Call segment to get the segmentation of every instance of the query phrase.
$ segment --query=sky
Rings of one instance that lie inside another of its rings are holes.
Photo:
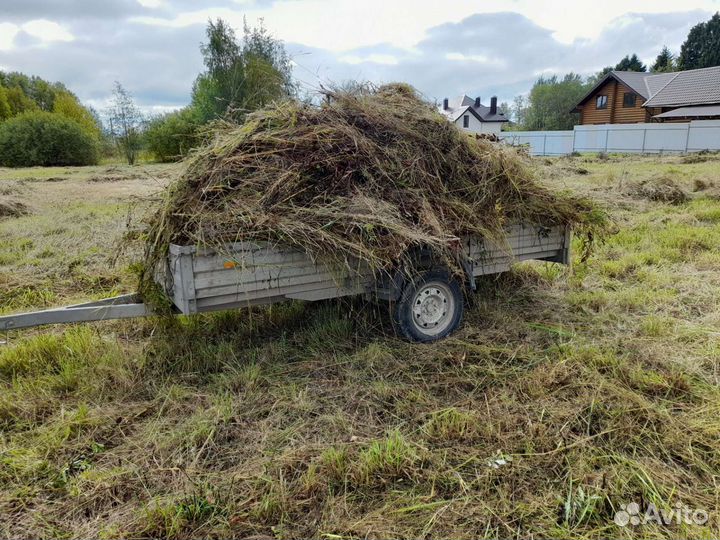
[[[160,112],[188,104],[193,81],[203,69],[199,46],[204,39],[206,20],[221,17],[240,31],[244,18],[253,26],[261,19],[270,32],[285,43],[303,92],[352,79],[376,82],[407,81],[431,101],[468,93],[486,103],[496,94],[501,102],[528,92],[538,76],[575,72],[586,76],[617,62],[626,54],[637,53],[644,62],[652,62],[664,44],[676,53],[691,27],[720,9],[720,0],[636,0],[632,2],[613,0],[546,1],[542,0],[51,0],[0,0],[0,70],[15,70],[65,84],[85,102],[101,110],[106,105],[114,80],[120,81],[147,112]]]

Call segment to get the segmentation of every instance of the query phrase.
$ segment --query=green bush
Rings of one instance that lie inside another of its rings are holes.
[[[67,165],[87,165],[96,164],[98,160],[98,141],[76,122],[60,115],[39,111],[34,111],[18,115],[0,124],[0,165],[9,167]]]
[[[76,96],[69,92],[57,92],[55,95],[52,112],[65,117],[76,122],[89,134],[98,140],[101,138],[102,131],[102,127],[99,120],[90,109],[82,105]]]
[[[0,121],[4,120],[11,116],[12,111],[7,97],[7,91],[4,87],[0,86]]]
[[[164,162],[174,161],[182,158],[192,148],[200,143],[199,128],[200,120],[194,110],[190,106],[180,110],[159,116],[150,121],[145,132],[145,139],[148,149],[157,160]]]

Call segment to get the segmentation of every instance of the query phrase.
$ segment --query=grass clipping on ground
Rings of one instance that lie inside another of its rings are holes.
[[[670,175],[666,174],[660,176],[631,183],[626,187],[625,192],[628,195],[637,198],[642,198],[653,201],[674,204],[681,204],[686,202],[690,199],[687,194]]]
[[[28,214],[28,207],[23,203],[13,198],[0,195],[0,219],[7,218],[18,217]]]
[[[352,92],[328,92],[321,106],[294,101],[282,102],[251,115],[244,125],[220,125],[212,141],[188,159],[180,179],[170,187],[165,205],[151,222],[146,267],[152,269],[164,258],[170,243],[220,247],[228,241],[262,241],[303,249],[319,260],[348,265],[363,261],[374,271],[387,269],[415,247],[429,248],[452,266],[454,240],[465,235],[477,235],[502,240],[507,222],[517,220],[546,225],[573,223],[587,232],[598,223],[598,214],[589,202],[552,192],[536,184],[525,158],[512,149],[466,136],[406,85],[395,84]]]

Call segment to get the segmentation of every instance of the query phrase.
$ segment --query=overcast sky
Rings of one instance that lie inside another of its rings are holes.
[[[221,17],[239,29],[245,16],[252,25],[261,17],[274,36],[283,40],[295,63],[295,73],[308,91],[322,84],[350,79],[409,82],[431,100],[462,94],[481,96],[486,103],[493,94],[502,101],[527,92],[538,75],[573,71],[586,75],[617,62],[627,53],[637,53],[644,62],[651,62],[664,44],[677,52],[690,27],[709,18],[720,6],[720,0],[636,0],[632,2],[612,0],[541,1],[537,0],[48,0],[0,0],[0,70],[16,70],[64,83],[86,103],[102,108],[114,80],[119,80],[146,110],[160,110],[187,105],[193,80],[203,67],[199,51],[207,19]]]

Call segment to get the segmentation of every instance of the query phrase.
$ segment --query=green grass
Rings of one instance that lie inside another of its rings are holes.
[[[0,349],[0,536],[77,538],[316,537],[328,538],[395,537],[711,538],[720,535],[717,480],[720,476],[720,231],[717,220],[720,205],[709,184],[719,185],[717,159],[685,164],[682,157],[610,157],[605,162],[589,157],[537,160],[545,182],[601,199],[609,208],[618,228],[586,263],[576,262],[570,270],[550,263],[523,264],[507,275],[481,279],[461,329],[449,339],[430,345],[408,344],[393,337],[387,311],[359,301],[280,304],[247,312],[218,313],[169,321],[146,319],[49,328],[9,333]],[[0,222],[0,312],[37,308],[132,289],[133,251],[124,255],[119,267],[109,264],[123,230],[130,196],[155,189],[141,179],[89,183],[96,171],[71,170],[64,182],[20,182],[2,169],[0,183],[19,187],[19,196],[37,205],[29,216]],[[617,527],[612,518],[621,505],[632,501],[672,509],[677,503],[709,512],[709,523]],[[687,204],[671,205],[624,196],[619,184],[671,173],[692,198]]]
[[[68,299],[109,297],[134,287],[134,273],[127,267],[137,256],[137,247],[128,247],[121,241],[129,219],[132,228],[137,227],[151,196],[165,183],[174,170],[172,165],[140,166],[133,167],[115,165],[107,166],[67,168],[62,167],[14,169],[0,169],[0,198],[4,192],[28,206],[28,215],[12,219],[0,218],[0,314],[30,308],[57,305]]]

